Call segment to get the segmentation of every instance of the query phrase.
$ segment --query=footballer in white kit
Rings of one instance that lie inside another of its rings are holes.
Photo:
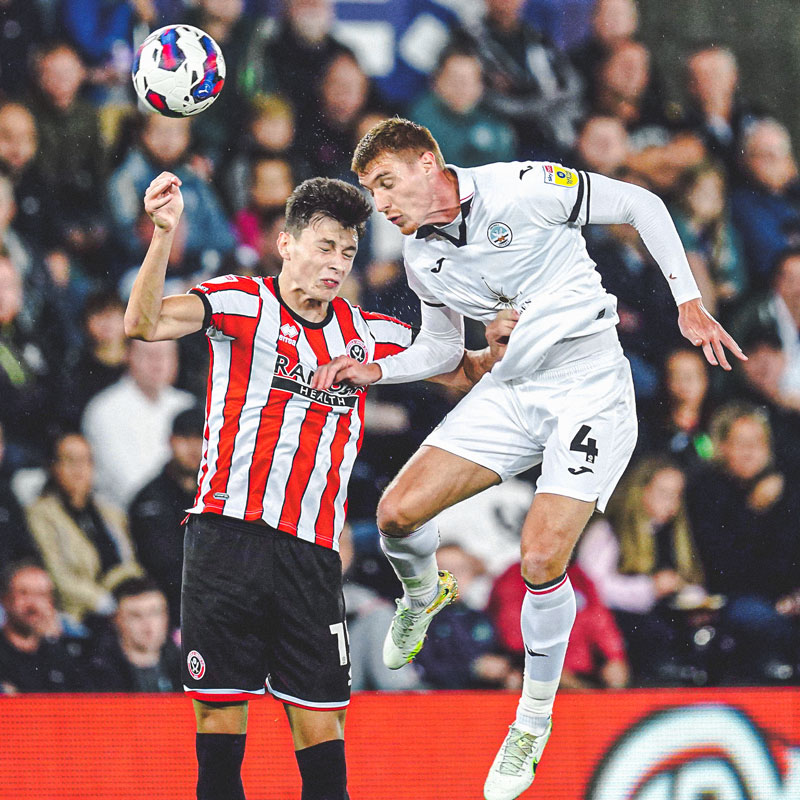
[[[437,581],[435,552],[439,541],[435,515],[449,506],[534,465],[543,464],[536,494],[521,533],[521,573],[527,589],[520,621],[527,654],[523,690],[517,713],[483,787],[486,800],[513,800],[529,786],[552,727],[551,711],[575,614],[575,598],[565,571],[572,549],[595,508],[602,510],[627,464],[637,439],[632,376],[616,335],[616,299],[605,291],[581,234],[582,225],[629,223],[636,227],[666,278],[678,307],[681,332],[703,350],[710,363],[730,368],[722,345],[744,359],[738,345],[705,310],[675,228],[660,198],[639,187],[547,162],[498,163],[470,169],[446,165],[430,131],[410,121],[394,118],[377,124],[358,143],[352,165],[362,185],[372,193],[376,207],[406,235],[403,251],[409,285],[421,299],[422,327],[414,343],[403,352],[361,366],[342,356],[316,372],[315,383],[322,388],[341,381],[394,383],[425,378],[452,368],[452,354],[463,351],[463,316],[488,323],[506,308],[509,334],[506,353],[432,433],[387,489],[377,509],[382,547],[405,588],[384,647],[384,663],[399,669],[419,652],[431,620],[452,597]]]

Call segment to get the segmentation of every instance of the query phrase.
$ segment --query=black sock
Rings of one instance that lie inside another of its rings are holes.
[[[246,734],[218,734],[196,733],[196,750],[198,765],[197,800],[245,800],[245,796],[240,773],[245,749]]]
[[[295,752],[302,779],[302,791],[301,800],[348,800],[344,740],[337,739],[324,742]]]

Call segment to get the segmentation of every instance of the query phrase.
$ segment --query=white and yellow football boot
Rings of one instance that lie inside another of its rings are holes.
[[[550,720],[544,733],[536,735],[523,731],[512,724],[506,737],[495,758],[484,785],[484,800],[515,800],[532,784],[537,766],[552,730],[552,720]]]

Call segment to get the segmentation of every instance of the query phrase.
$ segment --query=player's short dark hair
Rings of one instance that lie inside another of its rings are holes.
[[[163,592],[156,582],[148,576],[142,576],[138,577],[131,577],[123,580],[113,588],[112,594],[117,603],[120,604],[122,600],[128,597],[133,597],[152,592],[157,592],[163,595]]]
[[[321,218],[329,218],[338,223],[344,228],[354,230],[360,240],[366,232],[366,222],[372,212],[371,206],[360,190],[352,185],[338,179],[322,178],[311,178],[298,185],[288,199],[286,205],[286,231],[296,237],[311,224]]]
[[[392,117],[376,124],[362,137],[355,149],[350,168],[357,174],[363,174],[372,162],[384,154],[417,157],[426,152],[433,152],[439,167],[443,169],[445,164],[439,145],[428,128],[407,119]]]

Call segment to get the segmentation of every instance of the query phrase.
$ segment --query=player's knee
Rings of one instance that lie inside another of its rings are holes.
[[[390,536],[405,536],[411,533],[420,525],[413,512],[411,505],[407,502],[396,492],[389,490],[380,500],[377,510],[377,521],[379,529]]]
[[[557,548],[540,547],[523,552],[521,562],[521,575],[529,583],[535,585],[543,584],[561,575],[566,569],[568,558]]]

